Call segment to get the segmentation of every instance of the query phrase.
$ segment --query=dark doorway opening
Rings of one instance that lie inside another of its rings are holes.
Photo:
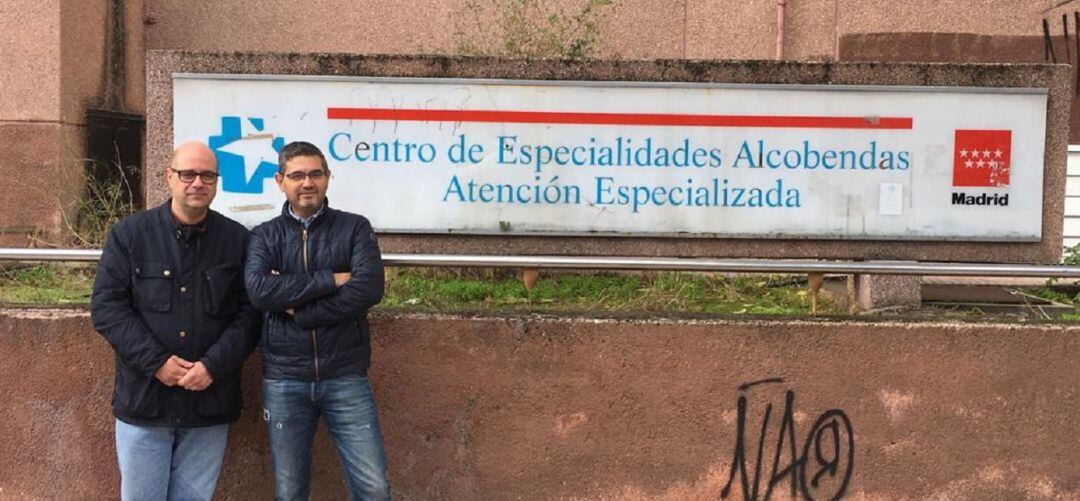
[[[100,186],[110,186],[119,188],[125,202],[129,202],[137,209],[142,208],[144,204],[142,192],[143,133],[145,120],[142,115],[102,109],[88,108],[86,113],[87,135],[87,152],[86,173],[88,182],[96,182]]]

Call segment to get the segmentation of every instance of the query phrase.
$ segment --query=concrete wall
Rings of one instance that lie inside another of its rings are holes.
[[[479,30],[497,30],[498,1],[419,0],[404,8],[394,2],[336,0],[298,4],[284,1],[227,0],[198,5],[182,0],[162,0],[147,2],[146,14],[155,21],[146,31],[147,49],[198,50],[382,53],[391,54],[427,53],[454,54],[462,37],[475,36]],[[601,56],[637,59],[666,58],[721,59],[771,59],[774,55],[776,36],[776,0],[751,0],[732,2],[697,0],[618,0],[612,7],[600,9],[602,38],[598,46]],[[834,59],[837,36],[865,33],[966,33],[995,36],[1040,36],[1043,12],[1054,4],[1053,0],[918,0],[883,2],[879,0],[797,0],[788,2],[784,48],[787,59]],[[584,2],[579,0],[547,0],[552,11],[576,12]],[[487,16],[480,23],[473,19],[467,5],[478,5]],[[1069,7],[1063,7],[1046,14],[1058,18]]]
[[[42,1],[4,0],[0,5],[0,65],[4,68],[0,80],[0,159],[0,172],[10,183],[0,203],[0,245],[26,245],[34,242],[63,244],[66,233],[63,214],[81,194],[86,143],[85,111],[88,106],[107,106],[125,111],[127,100],[139,111],[144,107],[141,29],[131,31],[137,41],[121,60],[134,58],[138,62],[128,69],[125,80],[135,82],[128,99],[109,104],[106,99],[107,82],[106,54],[110,9],[110,0],[70,1]],[[140,3],[125,12],[125,16],[134,16],[141,28],[141,7]],[[120,96],[129,91],[120,89]]]
[[[486,49],[496,49],[504,38],[498,21],[503,3],[497,0],[420,0],[403,9],[391,2],[363,1],[332,1],[298,4],[276,1],[227,0],[210,4],[193,4],[179,0],[150,1],[146,7],[146,48],[153,50],[177,50],[263,52],[344,52],[358,54],[458,54],[463,41],[477,42]],[[922,0],[883,2],[879,0],[799,0],[787,2],[783,48],[784,59],[795,60],[1032,63],[1045,61],[1041,21],[1048,18],[1059,62],[1077,61],[1074,38],[1069,42],[1071,59],[1067,61],[1061,16],[1067,14],[1075,36],[1074,6],[1051,0]],[[645,0],[621,0],[599,10],[599,37],[594,55],[604,58],[647,59],[774,59],[777,35],[776,0],[751,0],[738,2]],[[547,0],[548,12],[575,13],[584,4],[582,0]],[[1080,142],[1080,102],[1073,104],[1071,143]]]
[[[745,398],[743,445],[748,480],[752,485],[764,413],[769,412],[758,499],[776,472],[775,499],[789,499],[793,476],[781,473],[793,461],[815,499],[829,499],[850,471],[844,500],[940,499],[947,500],[1080,499],[1080,471],[1075,465],[1080,368],[1080,326],[1038,325],[715,320],[711,321],[515,318],[379,314],[373,319],[374,349],[372,380],[378,401],[395,495],[400,500],[543,499],[721,499],[739,445],[740,398]],[[115,499],[118,485],[110,411],[112,356],[109,346],[92,330],[85,312],[6,310],[0,316],[0,399],[0,499]],[[245,414],[233,429],[217,499],[269,499],[272,487],[259,400],[259,364],[256,356],[245,366]],[[314,499],[344,499],[336,458],[321,432],[315,452]],[[726,499],[744,500],[739,469]],[[834,462],[837,474],[824,473],[814,488],[812,477]],[[777,473],[772,467],[782,430],[784,438]],[[740,384],[783,377],[739,391]]]
[[[0,243],[25,243],[25,237],[38,221],[51,219],[52,213],[33,201],[44,197],[25,196],[29,189],[38,184],[38,173],[52,174],[58,168],[60,147],[65,130],[72,126],[61,121],[59,112],[61,91],[60,72],[60,4],[59,0],[47,1],[24,0],[0,3],[0,33],[34,33],[36,36],[8,36],[0,39],[0,64],[6,70],[0,73],[0,116],[0,156],[5,175],[16,186],[4,198],[0,212]],[[34,173],[28,176],[14,176],[15,172]],[[46,179],[56,179],[51,174]]]
[[[45,1],[24,0],[17,2],[7,1],[0,4],[0,29],[5,33],[25,31],[35,33],[35,37],[5,37],[0,40],[0,64],[7,70],[0,73],[0,88],[5,89],[0,95],[0,116],[5,122],[14,121],[26,122],[56,120],[60,96],[59,71],[60,67],[59,44],[60,31],[59,0]]]
[[[1070,87],[1067,69],[1064,65],[967,65],[744,61],[532,61],[499,59],[403,56],[361,56],[345,54],[271,54],[152,51],[149,56],[147,82],[147,166],[166,166],[173,146],[172,73],[210,73],[437,77],[566,80],[654,81],[815,84],[1007,87],[1048,88],[1047,137],[1045,142],[1042,243],[1004,243],[879,241],[770,240],[770,246],[751,239],[608,238],[592,237],[567,238],[526,236],[388,235],[380,237],[383,252],[432,253],[596,255],[791,258],[890,259],[945,261],[1029,262],[1056,263],[1060,259]],[[162,177],[150,177],[145,198],[152,204],[162,202],[168,194]]]
[[[281,1],[228,0],[198,5],[180,0],[159,0],[146,3],[146,49],[156,50],[268,52],[340,52],[358,54],[458,54],[463,41],[478,42],[487,49],[495,49],[505,38],[498,21],[506,3],[499,0],[419,0],[405,9],[392,2],[335,0],[299,4]],[[1070,24],[1076,6],[1053,0],[912,0],[885,2],[878,0],[792,0],[787,2],[783,48],[785,60],[964,62],[1019,63],[1045,61],[1041,21],[1049,19],[1059,61],[1066,62],[1061,15],[1068,14]],[[600,35],[594,55],[603,58],[642,59],[773,59],[777,50],[776,0],[721,2],[701,0],[621,0],[599,10]],[[547,0],[548,12],[575,13],[582,7],[584,0]],[[1071,143],[1080,143],[1080,102],[1073,102]],[[1073,38],[1069,50],[1077,61]],[[479,17],[470,6],[478,6]]]

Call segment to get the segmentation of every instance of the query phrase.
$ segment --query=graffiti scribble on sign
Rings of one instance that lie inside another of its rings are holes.
[[[744,501],[768,501],[774,492],[788,488],[792,499],[798,499],[800,495],[810,501],[842,499],[854,469],[854,438],[852,423],[841,409],[831,409],[818,416],[805,439],[799,454],[793,411],[795,392],[789,389],[785,395],[785,404],[768,479],[761,498],[761,469],[773,406],[770,402],[765,408],[757,443],[757,452],[751,481],[747,467],[746,426],[748,398],[748,390],[758,385],[784,382],[781,377],[741,384],[738,389],[736,442],[728,480],[721,492],[721,498],[726,499],[731,493],[731,487],[738,472]]]

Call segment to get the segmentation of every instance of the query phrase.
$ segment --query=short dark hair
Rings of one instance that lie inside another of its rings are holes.
[[[320,159],[323,169],[329,171],[326,159],[324,155],[319,148],[309,142],[301,141],[295,141],[287,144],[283,147],[279,153],[278,162],[278,173],[283,175],[285,173],[287,162],[296,157],[304,156],[317,157]]]

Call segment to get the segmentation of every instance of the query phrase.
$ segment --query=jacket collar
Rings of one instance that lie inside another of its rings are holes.
[[[328,197],[325,197],[321,208],[313,215],[307,229],[313,228],[326,218],[331,210],[329,203]],[[290,223],[300,227],[304,227],[299,219],[292,213],[289,202],[285,201],[282,207],[281,214],[282,218]]]
[[[185,225],[179,222],[171,212],[171,197],[161,205],[154,209],[158,213],[159,221],[167,228],[169,228],[171,234],[179,236],[183,232],[189,235],[193,234],[204,234],[212,227],[215,219],[215,211],[208,209],[207,216],[199,223],[195,225]]]

